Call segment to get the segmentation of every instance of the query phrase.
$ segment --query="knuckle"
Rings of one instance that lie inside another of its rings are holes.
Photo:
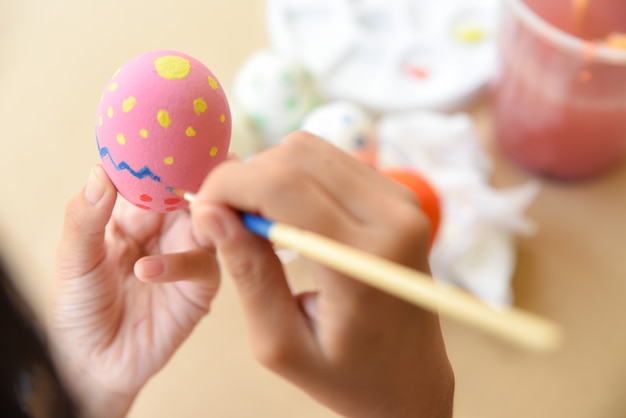
[[[421,204],[420,201],[414,192],[407,187],[399,185],[400,189],[399,194],[401,194],[404,201],[405,201],[418,208],[421,208]]]
[[[228,160],[219,164],[211,170],[210,175],[207,176],[200,189],[199,194],[205,194],[209,191],[214,191],[218,185],[225,184],[230,185],[232,179],[236,177],[237,170],[240,163],[233,161],[228,161]]]
[[[376,247],[374,251],[384,257],[405,264],[414,264],[418,261],[417,258],[422,254],[427,254],[431,227],[427,218],[416,205],[402,205],[395,208],[393,212],[394,216],[389,218],[389,222],[385,226],[387,232],[385,235],[386,239],[382,239],[375,242]]]
[[[416,211],[413,217],[401,220],[399,225],[402,232],[399,237],[401,245],[405,247],[424,249],[425,254],[427,251],[431,227],[425,215],[421,212]]]
[[[249,256],[247,252],[243,252],[239,249],[232,249],[222,248],[220,255],[228,273],[235,283],[240,293],[248,299],[252,298],[256,299],[263,297],[263,293],[269,285],[268,280],[269,276],[268,267],[265,261]]]
[[[420,240],[424,238],[428,238],[430,231],[430,225],[426,216],[417,205],[405,205],[404,209],[399,210],[397,215],[394,219],[394,223],[396,223],[396,228],[401,232],[400,236],[402,240],[411,241]]]
[[[258,291],[260,284],[258,279],[259,273],[257,265],[253,260],[247,257],[225,257],[228,267],[228,272],[232,277],[244,291],[249,292]]]
[[[293,131],[285,136],[283,139],[283,144],[291,146],[297,149],[301,147],[305,146],[316,140],[318,137],[306,131]],[[282,147],[285,148],[290,148],[288,147]]]
[[[265,193],[269,196],[274,196],[281,193],[292,193],[301,190],[305,182],[302,171],[296,166],[290,163],[284,164],[275,164],[269,167],[267,171],[267,181],[263,184]],[[289,162],[289,159],[284,160]]]
[[[64,221],[65,229],[70,232],[80,231],[83,227],[85,223],[85,218],[82,212],[79,207],[81,202],[78,196],[75,196],[66,204],[64,216]]]
[[[389,181],[388,187],[393,188],[394,192],[400,200],[419,208],[421,204],[417,196],[414,191],[413,191],[408,187],[395,181],[388,179]]]
[[[287,338],[282,338],[278,336],[269,336],[265,334],[258,337],[253,350],[254,355],[259,362],[269,369],[279,372],[288,366],[292,361],[293,352],[292,345]]]

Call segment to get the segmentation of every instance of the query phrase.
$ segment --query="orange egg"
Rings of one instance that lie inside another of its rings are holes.
[[[433,187],[422,175],[411,169],[397,167],[399,168],[385,168],[380,170],[381,174],[402,184],[410,189],[414,193],[418,200],[423,211],[429,220],[431,225],[430,245],[432,246],[439,228],[441,217],[441,209],[439,196]]]

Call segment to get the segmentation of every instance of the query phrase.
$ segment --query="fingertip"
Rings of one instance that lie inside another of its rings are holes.
[[[143,257],[135,262],[133,271],[137,279],[147,283],[162,283],[181,282],[185,281],[190,282],[200,282],[205,284],[208,288],[217,289],[219,284],[220,276],[219,266],[213,251],[203,248],[198,248],[192,250],[181,252],[163,254]]]
[[[278,269],[282,270],[282,265],[275,254],[272,246],[268,241],[257,236],[249,231],[244,225],[239,215],[235,210],[219,204],[207,204],[197,208],[194,228],[195,232],[200,235],[197,240],[202,243],[211,243],[219,252],[226,268],[237,282],[264,280],[256,275],[262,270],[275,273]]]
[[[238,226],[236,221],[231,215],[230,210],[216,205],[210,205],[207,209],[205,220],[205,230],[210,240],[218,246],[227,242],[232,239]]]
[[[232,151],[228,153],[227,160],[234,161],[239,161],[243,160],[241,158],[236,152]]]
[[[165,272],[165,264],[163,260],[158,257],[145,257],[140,259],[136,261],[133,268],[135,276],[140,280],[146,282],[155,282],[159,281],[159,278],[163,276]]]
[[[206,247],[211,246],[220,246],[226,244],[245,229],[241,221],[234,210],[218,204],[195,204],[195,201],[191,209],[194,226],[193,230],[196,235],[196,240],[202,245]]]

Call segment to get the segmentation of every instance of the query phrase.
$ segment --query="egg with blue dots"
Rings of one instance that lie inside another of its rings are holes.
[[[173,51],[152,51],[137,56],[126,62],[107,83],[97,110],[96,123],[96,142],[103,167],[120,194],[137,207],[155,212],[169,212],[186,207],[189,203],[170,192],[167,188],[175,188],[197,192],[208,173],[216,166],[227,158],[231,134],[231,116],[228,101],[224,90],[213,72],[198,60],[188,55]]]
[[[373,118],[367,111],[357,104],[349,101],[335,101],[317,107],[306,116],[302,122],[301,129],[322,138],[363,162],[372,166],[376,165],[377,155]]]

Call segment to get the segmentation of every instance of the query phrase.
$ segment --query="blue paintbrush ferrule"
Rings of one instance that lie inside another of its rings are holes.
[[[269,240],[269,234],[270,230],[274,223],[260,216],[246,213],[242,213],[241,215],[243,222],[247,229],[255,234],[265,238]]]

